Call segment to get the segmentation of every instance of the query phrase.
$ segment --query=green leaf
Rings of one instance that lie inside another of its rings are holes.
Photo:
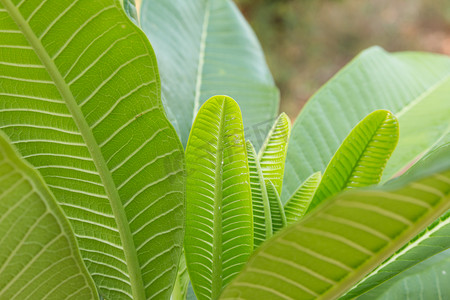
[[[273,233],[277,232],[286,226],[286,218],[282,204],[278,193],[273,183],[269,180],[266,181],[267,192],[269,200],[272,221],[272,225]]]
[[[331,199],[296,223],[279,233],[256,250],[244,269],[226,289],[223,293],[221,299],[286,299],[335,299],[352,286],[372,269],[387,258],[450,207],[450,169],[446,171],[429,176],[400,187],[394,184],[380,188],[369,190],[353,190],[342,193]]]
[[[72,229],[60,208],[38,173],[22,160],[8,142],[4,134],[0,130],[0,262],[0,299],[98,299],[96,288],[82,261]]]
[[[77,0],[20,1],[0,0],[0,125],[24,158],[39,171],[67,216],[76,235],[82,256],[102,296],[107,299],[156,299],[169,297],[175,280],[184,231],[184,179],[183,150],[174,130],[166,118],[160,98],[160,85],[155,56],[145,35],[126,16],[119,2],[112,0]]]
[[[432,224],[391,257],[380,265],[347,293],[343,298],[348,299],[367,293],[371,295],[371,290],[389,280],[395,276],[399,276],[413,266],[441,252],[450,247],[450,210]],[[450,143],[447,147],[442,146],[434,150],[422,160],[411,168],[408,172],[395,181],[406,181],[423,176],[426,176],[433,172],[439,172],[450,167]]]
[[[135,24],[139,25],[139,20],[136,7],[136,1],[134,0],[122,0],[123,7],[125,11],[128,16]]]
[[[411,52],[390,54],[378,47],[374,47],[363,52],[339,72],[312,97],[300,114],[293,125],[287,157],[283,188],[282,199],[284,203],[305,179],[315,172],[324,171],[331,158],[353,127],[365,116],[376,109],[385,109],[391,111],[398,117],[401,129],[398,145],[386,167],[383,178],[388,179],[409,165],[411,161],[434,146],[442,143],[442,137],[450,132],[448,117],[450,113],[450,102],[447,97],[450,92],[450,58],[433,54]]]
[[[396,277],[377,287],[368,293],[356,299],[361,300],[368,299],[366,300],[378,299],[382,300],[409,299],[450,299],[450,287],[448,278],[450,273],[450,249],[428,259],[415,266]]]
[[[185,300],[187,296],[189,280],[189,276],[186,264],[185,254],[184,249],[181,255],[179,263],[177,276],[172,294],[171,296],[171,300]]]
[[[279,195],[281,193],[286,155],[288,145],[290,130],[290,121],[288,116],[283,112],[276,120],[265,141],[258,154],[258,158],[260,163],[264,178],[271,181],[274,185]]]
[[[316,192],[318,187],[321,180],[321,172],[317,172],[308,177],[304,182],[287,202],[284,207],[285,214],[286,216],[287,224],[291,224],[302,218],[308,209],[311,202]]]
[[[253,250],[253,238],[251,197],[249,173],[241,114],[237,103],[231,98],[224,96],[217,96],[208,100],[200,109],[190,134],[186,151],[187,185],[187,215],[185,241],[186,261],[191,281],[195,292],[198,299],[217,299],[223,289],[242,268]]]
[[[254,247],[256,248],[273,234],[271,210],[268,196],[264,177],[261,170],[255,150],[251,142],[247,141],[246,145],[249,169],[250,181],[252,196],[253,227],[254,233]]]
[[[377,184],[381,179],[383,170],[397,143],[399,132],[397,118],[388,111],[379,110],[370,114],[361,121],[350,133],[336,152],[326,169],[312,201],[308,209],[309,212],[326,199],[338,193],[343,190],[362,187]]]
[[[141,25],[155,48],[163,84],[162,89],[163,100],[170,120],[177,130],[183,143],[186,144],[191,126],[199,108],[209,98],[217,94],[228,95],[236,100],[242,109],[243,115],[247,136],[258,149],[267,133],[266,122],[273,119],[277,114],[279,102],[279,94],[266,63],[262,50],[254,33],[232,0],[171,0],[143,0],[141,10]]]

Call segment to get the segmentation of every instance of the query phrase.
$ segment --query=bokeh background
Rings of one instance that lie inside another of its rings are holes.
[[[237,0],[236,2],[255,31],[265,52],[268,63],[281,93],[281,111],[286,111],[291,118],[295,118],[301,108],[314,92],[355,56],[361,51],[373,45],[378,45],[389,51],[402,51],[409,50],[434,52],[450,55],[450,0],[282,0]]]
[[[450,0],[235,0],[256,33],[261,43],[269,65],[281,94],[280,110],[286,112],[293,120],[310,96],[316,91],[341,68],[360,52],[373,45],[378,45],[389,51],[428,51],[450,55]],[[138,6],[142,0],[136,0]]]

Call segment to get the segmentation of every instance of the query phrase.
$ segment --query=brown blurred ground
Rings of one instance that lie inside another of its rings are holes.
[[[306,100],[339,69],[362,50],[373,45],[378,45],[390,51],[414,50],[435,52],[450,55],[450,0],[281,0],[236,0],[246,17],[250,22],[262,44],[270,67],[281,93],[281,111],[287,112],[291,118],[295,118]]]

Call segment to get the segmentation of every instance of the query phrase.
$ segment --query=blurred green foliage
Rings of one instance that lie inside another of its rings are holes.
[[[295,118],[305,101],[338,70],[362,50],[373,45],[379,45],[390,51],[417,50],[436,52],[450,55],[450,0],[372,0],[368,1],[348,0],[236,0],[237,3],[256,32],[266,53],[267,59],[281,92],[281,110],[287,112],[291,118]]]

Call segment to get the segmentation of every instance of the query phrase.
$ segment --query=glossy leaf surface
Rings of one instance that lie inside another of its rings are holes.
[[[119,1],[57,0],[37,1],[0,0],[0,125],[24,158],[39,171],[71,223],[78,241],[82,256],[102,296],[107,299],[156,299],[169,297],[176,274],[184,230],[184,177],[183,150],[174,130],[165,116],[160,98],[160,85],[155,56],[145,35],[127,18]]]
[[[350,133],[336,152],[326,169],[312,201],[308,209],[310,211],[326,199],[338,193],[343,190],[362,187],[377,184],[381,179],[383,170],[397,143],[399,131],[397,119],[389,111],[379,110],[370,114],[361,121]]]
[[[339,72],[312,97],[298,116],[293,126],[287,158],[282,197],[284,203],[304,180],[313,173],[319,171],[323,173],[330,160],[342,142],[356,124],[369,113],[377,109],[385,109],[391,111],[398,117],[401,128],[399,143],[387,165],[383,176],[387,180],[409,165],[411,161],[432,147],[443,143],[442,137],[450,133],[448,118],[450,114],[450,102],[448,96],[450,89],[450,57],[432,54],[411,52],[389,54],[377,46],[363,52]]]
[[[96,288],[81,258],[73,232],[66,218],[38,173],[22,160],[11,146],[2,132],[0,132],[0,275],[0,299],[98,299]]]
[[[271,237],[273,233],[271,211],[267,190],[265,182],[255,150],[251,142],[247,141],[246,145],[249,169],[251,190],[252,194],[253,229],[254,231],[254,247],[257,247],[267,239]]]
[[[217,299],[223,289],[242,268],[253,249],[252,207],[249,174],[244,135],[241,115],[238,104],[231,98],[224,96],[217,96],[210,99],[201,107],[193,125],[186,150],[187,186],[187,217],[185,243],[186,261],[192,285],[198,299]]]
[[[290,121],[288,116],[283,112],[276,120],[266,139],[259,152],[258,157],[265,180],[270,180],[276,188],[279,195],[282,187],[285,162],[289,139],[290,131]]]
[[[207,99],[215,95],[228,95],[236,100],[241,107],[247,136],[258,150],[267,133],[267,122],[271,122],[278,112],[279,94],[266,63],[263,53],[254,33],[232,0],[143,0],[141,10],[141,24],[155,49],[163,83],[162,90],[163,100],[170,120],[177,130],[183,143],[186,144],[191,127],[198,110]]]
[[[284,207],[285,214],[286,216],[287,224],[291,224],[303,217],[307,210],[315,194],[321,180],[321,176],[320,172],[316,172],[308,178],[305,181],[297,190],[287,202]]]
[[[227,288],[220,299],[307,299],[333,299],[341,295],[381,262],[391,255],[441,214],[450,208],[450,169],[405,184],[400,182],[381,188],[370,190],[355,190],[342,193],[331,199],[296,223],[284,230],[260,247],[250,259],[245,268]]]

